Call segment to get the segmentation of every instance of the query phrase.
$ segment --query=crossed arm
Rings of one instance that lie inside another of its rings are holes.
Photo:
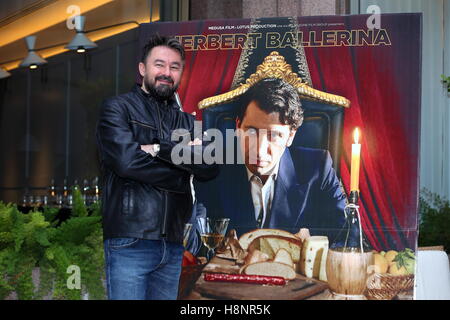
[[[170,152],[176,143],[169,141],[160,141],[160,153],[156,154],[155,145],[140,145],[134,138],[128,124],[124,109],[119,102],[109,100],[104,103],[101,110],[100,119],[97,128],[97,141],[99,148],[102,162],[112,170],[119,176],[150,184],[154,186],[173,191],[181,191],[185,190],[186,178],[191,174],[207,179],[213,179],[218,173],[218,165],[212,165],[200,164],[176,165],[171,163]],[[194,146],[202,144],[200,140],[195,140],[188,144],[187,152]]]
[[[154,157],[156,157],[159,151],[160,145],[158,144],[151,144],[149,145],[141,145],[141,150],[152,155]],[[188,146],[197,146],[202,145],[202,141],[200,139],[196,138],[195,140],[188,143]]]

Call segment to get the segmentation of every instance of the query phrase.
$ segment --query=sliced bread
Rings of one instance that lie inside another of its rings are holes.
[[[247,265],[252,264],[258,262],[264,262],[269,260],[269,256],[265,253],[262,252],[258,250],[254,250],[250,252],[248,252],[248,253],[244,260],[244,264]]]
[[[282,248],[278,250],[273,261],[274,262],[278,262],[286,264],[292,266],[295,270],[295,265],[292,259],[291,255],[286,249]]]
[[[290,238],[294,240],[298,240],[298,238],[293,234],[289,232],[283,230],[275,229],[257,229],[250,232],[243,234],[239,239],[241,246],[245,251],[253,240],[261,236],[281,236],[286,238]]]
[[[282,236],[276,235],[265,235],[256,238],[252,242],[248,247],[248,251],[258,250],[268,255],[270,260],[274,259],[276,254],[280,249],[284,249],[290,254],[292,259],[295,264],[300,260],[302,243],[298,238],[290,238]]]
[[[268,262],[259,262],[247,265],[242,269],[243,273],[249,275],[255,275],[277,277],[282,277],[287,280],[292,280],[296,278],[296,273],[294,269],[290,266],[286,264],[278,262],[272,262],[266,261]]]

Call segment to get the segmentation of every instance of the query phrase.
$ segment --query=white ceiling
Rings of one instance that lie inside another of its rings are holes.
[[[32,9],[48,3],[56,0],[15,0],[11,1],[7,0],[0,0],[0,26],[10,18],[14,18],[14,16],[20,15],[24,12],[28,10],[32,10]]]

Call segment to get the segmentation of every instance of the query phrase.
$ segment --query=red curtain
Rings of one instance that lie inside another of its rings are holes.
[[[208,50],[186,51],[186,66],[180,86],[179,92],[183,105],[184,111],[191,113],[196,111],[197,115],[197,119],[201,120],[201,111],[198,110],[197,106],[200,101],[206,98],[226,92],[230,90],[236,69],[238,65],[241,54],[241,49],[233,50]],[[219,31],[215,29],[210,30],[210,28],[219,25],[225,25],[248,24],[249,20],[227,20],[222,22],[220,21],[209,21],[199,22],[201,30],[198,34],[206,36],[209,34],[229,33],[229,31]]]
[[[420,120],[420,24],[415,17],[387,15],[382,17],[384,26],[390,32],[391,46],[375,46],[319,48],[307,48],[306,52],[313,84],[316,89],[344,96],[351,101],[351,107],[346,109],[343,136],[343,150],[341,162],[341,177],[347,192],[350,185],[350,171],[351,145],[353,141],[353,131],[357,126],[362,131],[362,156],[360,181],[361,205],[360,211],[364,230],[372,245],[379,250],[415,248],[417,234],[418,168]],[[358,17],[337,17],[332,20],[345,23],[340,29],[363,29],[367,16]],[[323,23],[330,21],[320,17]]]

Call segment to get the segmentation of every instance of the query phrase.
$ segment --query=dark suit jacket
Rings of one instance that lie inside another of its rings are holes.
[[[332,160],[328,151],[296,147],[286,150],[281,159],[275,187],[271,210],[266,219],[264,228],[273,228],[282,229],[294,233],[298,232],[300,228],[309,228],[312,235],[327,235],[331,242],[344,223],[344,210],[346,199],[332,165]],[[206,183],[197,183],[196,188],[197,199],[206,207],[208,216],[231,218],[228,230],[232,228],[236,229],[239,236],[246,232],[256,229],[256,223],[252,198],[245,165],[222,165],[220,175],[215,179]]]

